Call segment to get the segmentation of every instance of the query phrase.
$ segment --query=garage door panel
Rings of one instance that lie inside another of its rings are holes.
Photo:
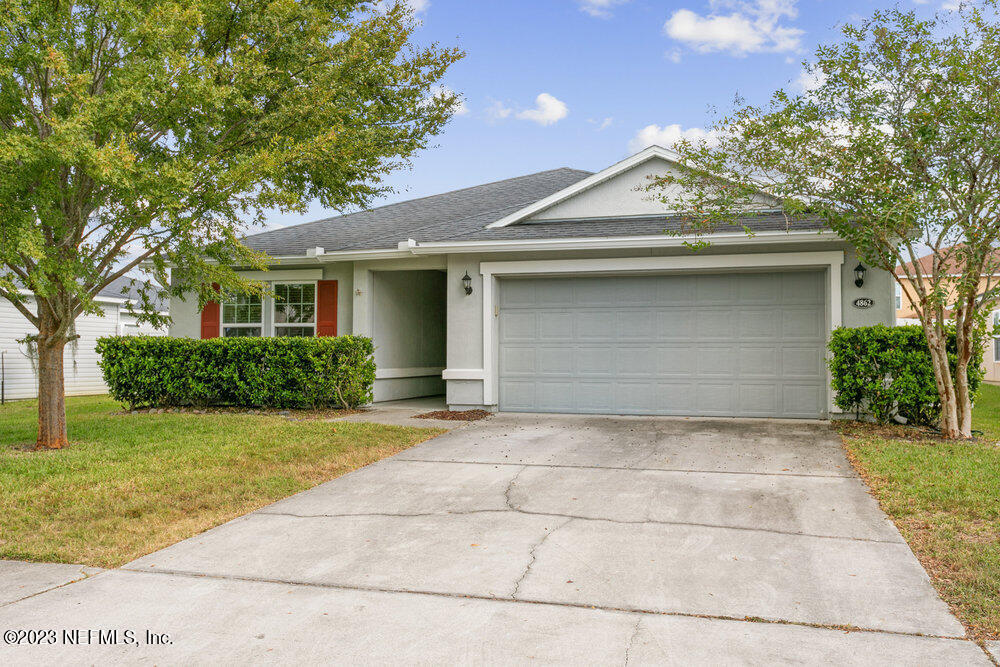
[[[741,379],[750,377],[759,378],[777,378],[781,375],[780,350],[774,346],[752,345],[742,345],[738,351],[738,375]]]
[[[598,340],[607,341],[615,341],[617,330],[615,319],[605,308],[599,310],[581,310],[576,313],[576,329],[578,340],[594,341]]]
[[[655,304],[660,305],[687,306],[692,305],[696,302],[696,276],[675,276],[670,280],[652,281],[651,286],[648,277],[637,278],[647,283],[647,289],[654,298]]]
[[[756,339],[775,340],[780,334],[781,316],[781,309],[774,307],[767,308],[761,307],[751,307],[743,309],[738,309],[736,314],[741,340]]]
[[[499,335],[500,409],[530,411],[731,416],[819,417],[824,413],[827,394],[824,355],[826,331],[824,278],[821,272],[511,279],[501,281]]]
[[[779,302],[781,291],[781,277],[775,274],[749,274],[742,277],[737,284],[739,302],[746,304],[760,303],[769,304]]]
[[[614,382],[609,380],[601,382],[589,381],[583,381],[576,384],[576,404],[581,412],[599,412],[606,411],[606,406],[614,404]]]
[[[602,376],[614,377],[615,348],[611,346],[579,346],[574,348],[575,365],[577,373],[582,377]]]
[[[782,352],[784,377],[792,379],[811,379],[822,380],[826,374],[822,363],[817,360],[822,359],[822,350],[821,346],[799,347],[784,345]]]
[[[545,341],[553,341],[570,342],[574,340],[574,326],[575,314],[571,312],[564,312],[542,311],[538,313],[538,339]]]
[[[696,300],[695,305],[724,304],[729,304],[735,301],[736,284],[731,275],[723,274],[715,275],[700,275],[696,277]]]
[[[815,340],[822,338],[824,323],[822,319],[817,317],[814,308],[799,306],[784,307],[781,311],[781,337],[786,340],[800,338]]]
[[[696,317],[696,336],[702,340],[716,339],[721,340],[731,340],[734,327],[733,321],[734,315],[732,308],[702,308],[697,310]]]
[[[703,345],[698,345],[695,357],[697,366],[697,373],[701,376],[731,377],[735,375],[737,358],[734,348],[730,345],[719,346]]]
[[[696,334],[696,313],[688,307],[673,307],[659,309],[656,314],[657,326],[657,337],[661,340],[687,340],[693,338]]]
[[[782,394],[784,405],[784,416],[809,418],[815,416],[815,406],[821,402],[825,395],[825,387],[820,384],[785,384],[782,389]]]
[[[697,350],[695,345],[661,345],[655,349],[655,363],[651,365],[659,376],[680,376],[684,377],[692,375],[697,372]]]
[[[696,406],[700,413],[708,415],[716,415],[729,416],[737,413],[734,399],[735,387],[734,383],[718,383],[700,382],[696,388]]]
[[[532,375],[538,372],[537,357],[538,350],[534,347],[507,345],[505,348],[505,353],[500,360],[499,369],[501,377],[516,375]]]
[[[649,340],[654,339],[656,330],[655,321],[655,313],[649,309],[643,310],[634,310],[618,310],[616,319],[618,340],[624,341],[633,340]]]
[[[499,399],[501,403],[506,409],[518,411],[535,411],[537,404],[535,393],[535,381],[520,381],[501,379],[499,386],[500,394]]]
[[[768,384],[740,384],[738,388],[739,405],[738,416],[767,416],[775,414],[779,409],[780,389],[777,385],[770,383]]]
[[[515,341],[533,341],[538,338],[537,313],[533,311],[505,311],[505,317],[500,320],[500,343]]]
[[[653,345],[629,345],[617,347],[614,367],[616,376],[623,377],[640,377],[644,376],[653,377],[657,374],[655,367],[651,362],[655,357],[656,352]]]
[[[558,381],[547,380],[537,382],[535,388],[535,403],[542,412],[561,412],[567,410],[567,405],[573,405],[574,383],[569,381]]]
[[[697,413],[695,402],[695,384],[691,382],[658,382],[655,394],[657,399],[656,403],[657,407],[656,414],[688,415]]]
[[[540,373],[545,376],[559,375],[572,376],[574,373],[574,356],[572,347],[543,347],[538,349],[538,361],[537,368]]]
[[[800,304],[805,305],[811,305],[823,302],[825,289],[822,273],[813,273],[793,272],[780,274],[781,278],[782,296],[781,303],[788,305]]]

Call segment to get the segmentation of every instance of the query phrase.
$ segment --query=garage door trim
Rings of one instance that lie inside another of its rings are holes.
[[[827,319],[830,329],[840,326],[842,321],[841,300],[841,267],[844,261],[844,251],[762,253],[624,258],[540,260],[485,262],[480,263],[480,272],[483,277],[482,291],[483,355],[483,400],[486,405],[497,405],[499,389],[497,327],[499,319],[498,278],[513,276],[623,275],[647,273],[686,273],[710,270],[732,272],[748,269],[772,268],[777,270],[810,268],[827,269]]]

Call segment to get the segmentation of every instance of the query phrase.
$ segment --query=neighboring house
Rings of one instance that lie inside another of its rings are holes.
[[[664,229],[678,229],[678,220],[637,189],[651,175],[677,168],[674,153],[654,146],[597,173],[562,168],[249,236],[244,243],[275,258],[273,270],[246,274],[273,283],[279,302],[242,297],[232,303],[212,304],[199,314],[195,298],[171,300],[172,335],[196,337],[247,335],[331,335],[349,333],[372,336],[376,345],[376,401],[444,393],[451,409],[484,408],[512,411],[821,418],[833,410],[824,348],[833,327],[893,323],[892,278],[886,271],[869,270],[860,289],[854,286],[857,257],[840,238],[814,221],[788,221],[780,211],[764,212],[738,221],[755,232],[751,239],[740,226],[718,230],[705,250],[692,251]],[[868,308],[851,305],[861,296],[874,302]]]
[[[81,338],[66,346],[64,372],[66,395],[98,394],[106,392],[95,349],[96,339],[103,336],[125,334],[167,335],[164,329],[156,329],[145,323],[138,325],[136,316],[128,313],[127,303],[136,299],[135,291],[130,286],[130,279],[124,278],[115,281],[100,292],[97,301],[104,315],[82,314],[76,321],[76,330]],[[0,350],[3,360],[0,370],[0,379],[5,400],[37,397],[37,378],[33,361],[28,355],[28,346],[17,341],[37,332],[32,324],[6,299],[0,297]],[[35,311],[35,303],[30,298],[26,302],[30,310]],[[161,304],[161,310],[166,311],[166,302]]]
[[[987,330],[990,335],[985,346],[983,358],[984,378],[986,382],[1000,384],[1000,307],[990,313],[987,320]],[[895,303],[897,324],[919,324],[918,315],[908,294],[896,282],[895,286]],[[1000,280],[1000,275],[982,276],[979,286],[979,292],[995,288]],[[933,256],[929,254],[917,259],[921,275],[931,273]],[[907,272],[900,268],[896,268],[896,274],[905,278]],[[911,263],[907,263],[910,275],[915,275]]]

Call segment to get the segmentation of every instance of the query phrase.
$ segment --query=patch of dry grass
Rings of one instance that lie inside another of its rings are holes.
[[[850,423],[840,425],[849,457],[869,485],[882,507],[893,520],[930,575],[939,593],[975,637],[982,639],[1000,639],[1000,444],[1000,387],[983,386],[974,412],[974,427],[984,434],[974,442],[942,441],[934,432],[903,427]]]
[[[79,563],[107,568],[119,565],[292,494],[389,456],[444,431],[374,424],[291,420],[278,415],[216,414],[111,414],[121,409],[106,397],[68,398],[68,418],[71,447],[60,451],[24,451],[22,445],[34,443],[35,402],[20,401],[0,407],[0,558]]]

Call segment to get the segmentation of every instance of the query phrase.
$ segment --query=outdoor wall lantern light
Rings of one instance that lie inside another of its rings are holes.
[[[866,272],[866,268],[860,263],[854,268],[855,279],[854,284],[855,282],[856,287],[862,287],[864,283],[864,277]]]
[[[466,271],[462,279],[461,278],[462,282],[466,295],[471,295],[473,291],[472,284],[472,280],[467,271]]]

